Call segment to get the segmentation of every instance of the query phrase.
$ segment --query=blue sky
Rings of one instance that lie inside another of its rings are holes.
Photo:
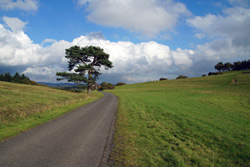
[[[78,5],[77,0],[58,1],[44,0],[42,1],[37,1],[38,5],[38,10],[29,12],[25,11],[12,9],[13,10],[1,10],[1,16],[16,17],[28,23],[28,25],[24,30],[35,43],[42,43],[43,39],[49,38],[59,40],[65,40],[70,41],[79,36],[88,34],[92,32],[102,32],[106,39],[113,41],[130,41],[136,43],[154,40],[160,43],[169,45],[172,49],[176,49],[177,47],[186,48],[190,48],[190,43],[196,44],[201,42],[193,37],[194,33],[191,27],[190,27],[185,23],[185,19],[183,20],[179,20],[176,24],[175,29],[163,33],[163,35],[168,37],[161,37],[162,34],[151,38],[146,37],[135,32],[122,28],[118,28],[110,26],[102,26],[91,22],[86,19],[87,12],[86,7]],[[194,1],[188,1],[188,4],[185,4],[192,14],[199,15],[203,16],[209,13],[221,13],[221,9],[214,4],[215,1],[204,2]],[[187,1],[177,1],[184,3]]]
[[[115,66],[111,71],[104,71],[100,81],[120,82],[121,81],[129,83],[142,82],[152,80],[156,80],[160,77],[174,78],[178,75],[183,74],[192,77],[196,77],[213,70],[214,64],[219,61],[231,61],[250,59],[250,39],[249,35],[250,15],[249,0],[222,0],[218,1],[212,0],[208,1],[164,0],[81,0],[53,1],[48,0],[0,0],[0,45],[0,72],[16,72],[24,73],[32,79],[37,81],[56,82],[55,72],[67,70],[67,61],[64,57],[65,48],[75,45],[85,46],[90,45],[97,45],[103,48],[108,53]]]

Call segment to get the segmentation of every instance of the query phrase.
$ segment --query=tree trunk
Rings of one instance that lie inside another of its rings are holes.
[[[89,70],[88,74],[88,78],[87,89],[87,93],[90,94],[91,92],[91,80],[90,82],[91,74],[91,70]]]
[[[91,86],[88,86],[88,88],[87,93],[90,94],[91,92]]]

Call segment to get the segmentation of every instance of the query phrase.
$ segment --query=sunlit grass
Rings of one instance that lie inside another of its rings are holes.
[[[214,76],[208,77],[145,83],[122,86],[110,91],[119,97],[119,109],[117,121],[115,139],[114,141],[116,145],[113,157],[117,166],[217,166],[250,166],[250,74],[242,74],[242,72],[229,72],[219,76]],[[234,86],[231,82],[235,76],[238,82]]]

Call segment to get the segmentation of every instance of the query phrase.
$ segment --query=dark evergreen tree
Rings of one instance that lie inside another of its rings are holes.
[[[21,77],[17,71],[13,77],[13,82],[20,83],[21,79]]]
[[[12,82],[17,83],[27,84],[34,85],[40,85],[37,82],[33,81],[31,81],[28,77],[23,74],[21,76],[17,71],[13,77],[10,73],[0,74],[0,81]]]
[[[107,70],[113,67],[112,63],[109,59],[109,54],[105,53],[103,49],[99,47],[93,46],[82,47],[78,46],[74,46],[67,49],[66,50],[66,55],[65,57],[70,60],[69,61],[68,67],[69,71],[73,71],[73,73],[71,72],[57,72],[56,76],[60,76],[56,80],[61,80],[66,79],[70,82],[74,82],[79,83],[83,82],[87,84],[87,89],[88,93],[90,92],[92,84],[94,84],[96,80],[97,80],[99,75],[101,75],[100,70],[101,66],[104,66],[106,71]]]
[[[234,61],[233,70],[241,70],[241,62],[239,61],[235,62]]]
[[[4,75],[2,74],[0,74],[0,81],[4,81]]]
[[[247,62],[247,69],[250,69],[250,58]]]
[[[10,73],[5,73],[4,77],[4,81],[9,82],[13,81],[12,80],[12,77]]]

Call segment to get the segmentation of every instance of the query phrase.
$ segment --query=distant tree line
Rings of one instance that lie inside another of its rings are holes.
[[[0,74],[0,81],[10,82],[17,83],[25,84],[36,85],[40,85],[36,82],[31,80],[26,76],[24,74],[20,75],[17,71],[14,75],[9,74],[11,73]]]
[[[214,68],[220,72],[223,71],[231,71],[246,70],[250,69],[250,59],[248,60],[238,61],[233,63],[233,64],[229,62],[225,63],[225,64],[222,62],[217,63]]]

